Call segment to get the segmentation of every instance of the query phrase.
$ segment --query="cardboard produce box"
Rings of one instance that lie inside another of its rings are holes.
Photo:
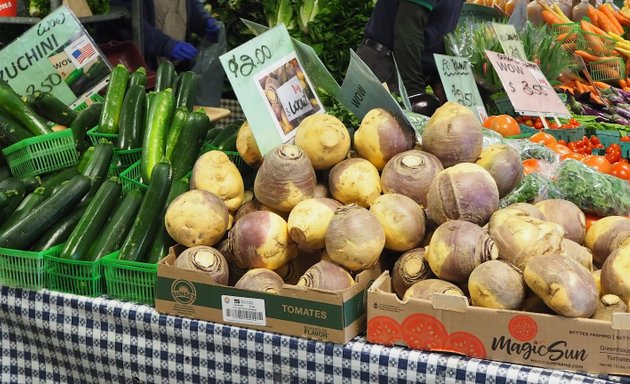
[[[159,312],[174,315],[262,330],[318,340],[346,343],[365,329],[366,321],[365,304],[367,287],[380,275],[380,268],[376,267],[356,275],[356,284],[342,292],[326,292],[286,284],[279,294],[270,294],[214,284],[204,272],[178,268],[173,265],[176,258],[185,248],[180,246],[171,248],[168,256],[161,261],[158,266],[155,309]]]
[[[389,345],[395,344],[408,346],[415,349],[453,352],[469,356],[568,371],[629,375],[630,371],[630,313],[616,313],[611,322],[508,310],[497,310],[471,306],[465,297],[437,294],[432,297],[432,301],[413,299],[404,303],[398,299],[391,286],[391,279],[388,272],[384,272],[368,290],[368,323],[367,338],[371,342]]]

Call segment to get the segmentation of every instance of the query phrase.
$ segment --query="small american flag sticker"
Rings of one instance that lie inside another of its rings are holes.
[[[86,44],[76,49],[72,52],[72,55],[79,64],[81,64],[86,60],[90,58],[91,56],[95,54],[95,50],[91,43],[86,43]]]

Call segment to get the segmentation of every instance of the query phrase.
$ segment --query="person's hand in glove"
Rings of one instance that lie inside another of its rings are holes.
[[[218,22],[215,18],[211,17],[206,20],[206,21],[204,29],[205,35],[207,40],[212,43],[216,43],[218,40],[219,33],[220,29]]]
[[[171,59],[176,60],[189,60],[193,58],[198,54],[198,50],[192,45],[186,42],[182,41],[178,41],[174,46],[170,56]]]

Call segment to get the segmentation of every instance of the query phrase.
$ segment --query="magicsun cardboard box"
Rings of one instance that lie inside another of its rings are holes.
[[[391,279],[388,272],[384,272],[368,289],[368,321],[367,338],[371,342],[389,345],[406,345],[413,349],[453,352],[469,356],[561,370],[624,375],[630,374],[630,313],[614,314],[612,322],[587,319],[567,318],[559,316],[508,310],[499,310],[470,306],[465,297],[435,294],[431,301],[415,299],[404,302],[398,299],[391,286]]]
[[[327,292],[286,284],[279,294],[270,294],[214,284],[206,274],[200,271],[187,270],[173,266],[176,257],[186,248],[177,246],[170,249],[169,255],[158,264],[155,308],[158,312],[186,317],[319,340],[346,343],[365,329],[366,321],[365,305],[367,287],[380,275],[380,268],[376,267],[358,274],[355,279],[356,284],[346,290],[338,292]]]

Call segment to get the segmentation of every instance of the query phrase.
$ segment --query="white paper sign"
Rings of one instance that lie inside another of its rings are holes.
[[[259,299],[249,298],[225,295],[221,295],[221,299],[222,305],[223,321],[228,322],[266,326],[266,321],[265,300]]]
[[[308,97],[301,86],[300,81],[297,76],[294,76],[276,90],[280,101],[285,112],[289,120],[294,120],[309,112],[313,109]]]

